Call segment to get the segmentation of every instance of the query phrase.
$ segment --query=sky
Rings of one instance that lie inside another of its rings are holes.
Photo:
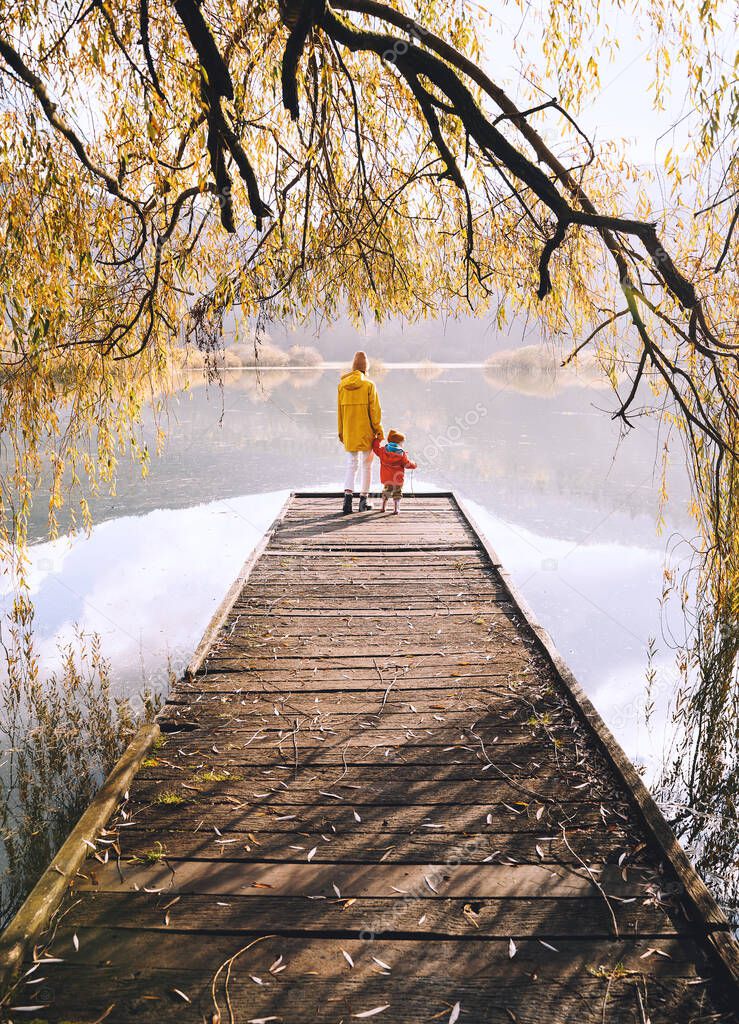
[[[605,55],[600,56],[602,88],[578,111],[578,121],[590,137],[598,140],[627,139],[632,160],[643,165],[660,166],[670,145],[685,141],[691,118],[680,121],[686,113],[685,98],[687,78],[678,65],[674,65],[671,94],[666,96],[666,110],[654,111],[650,89],[653,72],[651,61],[653,47],[648,39],[638,37],[632,15],[605,1],[600,6],[609,25],[618,37],[619,50],[612,64]],[[482,63],[497,81],[506,79],[513,91],[519,90],[523,100],[521,62],[511,48],[515,36],[525,47],[526,60],[543,70],[541,31],[537,24],[536,12],[547,11],[549,4],[540,0],[528,4],[525,19],[517,3],[483,0],[470,6],[484,8],[495,19],[490,38],[490,50],[484,51]],[[669,128],[680,120],[675,133]],[[551,83],[552,94],[556,94],[556,83]],[[500,59],[507,51],[508,59]]]

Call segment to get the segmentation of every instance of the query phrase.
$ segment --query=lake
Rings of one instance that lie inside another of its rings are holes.
[[[624,438],[608,411],[615,407],[612,392],[572,378],[510,383],[478,367],[390,368],[378,382],[386,427],[402,429],[419,469],[407,479],[407,489],[454,489],[471,504],[474,515],[541,622],[630,756],[653,777],[670,734],[668,704],[677,680],[660,605],[663,565],[676,535],[689,536],[688,481],[678,453],[670,475],[665,529],[657,535],[662,443],[656,421],[644,419]],[[31,574],[39,653],[45,666],[55,665],[57,643],[71,639],[75,625],[100,635],[117,687],[134,694],[146,683],[166,690],[169,670],[180,673],[230,583],[292,489],[340,489],[344,454],[336,438],[336,369],[224,370],[222,388],[197,381],[169,407],[166,446],[145,479],[133,464],[120,467],[115,496],[99,496],[90,501],[96,525],[91,533],[44,542],[44,509],[37,507],[32,524]],[[646,650],[650,637],[657,638],[656,710],[648,730],[644,718]],[[154,424],[144,426],[153,447]]]

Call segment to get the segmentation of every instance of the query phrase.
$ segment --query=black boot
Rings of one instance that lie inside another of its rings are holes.
[[[352,504],[352,500],[353,496],[350,492],[345,492],[343,505],[342,514],[349,514],[353,512]]]
[[[362,512],[370,510],[374,507],[369,502],[365,495],[360,496],[359,508],[359,512]]]

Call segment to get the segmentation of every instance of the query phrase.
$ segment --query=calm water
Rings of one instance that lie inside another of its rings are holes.
[[[605,410],[614,406],[610,391],[578,386],[517,390],[488,379],[480,368],[448,368],[430,381],[420,371],[393,369],[379,382],[385,426],[403,429],[419,468],[410,481],[414,489],[455,489],[472,503],[476,517],[541,621],[630,755],[653,770],[663,749],[667,702],[676,680],[659,604],[665,555],[672,533],[690,534],[686,480],[678,466],[672,474],[666,531],[657,536],[660,442],[655,424],[645,421],[624,440]],[[145,681],[165,687],[167,664],[181,671],[216,605],[291,489],[339,488],[343,453],[335,437],[335,390],[338,371],[277,371],[227,371],[222,389],[197,386],[170,407],[167,448],[144,480],[134,467],[122,466],[115,497],[99,497],[92,504],[96,525],[91,535],[34,544],[31,563],[39,648],[44,664],[54,665],[57,642],[70,638],[76,625],[100,633],[118,685],[134,693]],[[658,639],[658,711],[648,733],[643,718],[647,640]],[[43,538],[44,522],[40,509],[33,534]]]

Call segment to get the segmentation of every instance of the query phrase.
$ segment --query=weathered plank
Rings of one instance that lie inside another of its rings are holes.
[[[218,801],[210,794],[200,801],[194,793],[187,799],[178,794],[176,801],[164,800],[159,803],[146,802],[139,805],[133,790],[131,811],[135,811],[135,822],[141,827],[168,829],[188,821],[192,831],[204,828],[217,829],[219,833],[238,832],[246,833],[260,827],[281,828],[292,832],[299,822],[303,828],[317,830],[330,837],[333,832],[357,831],[356,812],[363,825],[406,833],[432,828],[469,832],[484,831],[489,821],[491,832],[523,830],[543,836],[562,829],[590,827],[604,821],[618,825],[628,820],[627,805],[616,806],[584,801],[553,809],[536,801],[520,805],[496,803],[453,805],[417,804],[412,807],[379,804],[363,805],[360,811],[347,801],[345,805],[330,800],[323,804],[312,802],[274,805],[254,798],[245,791],[241,800]],[[537,813],[543,805],[544,810],[538,818]]]
[[[270,831],[266,821],[257,822],[247,833],[235,834],[226,830],[219,835],[208,827],[194,833],[195,821],[186,829],[186,822],[179,822],[179,829],[144,828],[140,825],[125,830],[118,840],[123,860],[149,860],[160,857],[170,862],[181,860],[216,860],[294,862],[316,849],[311,863],[407,863],[424,865],[448,858],[451,847],[459,863],[478,864],[482,863],[579,864],[575,857],[600,863],[638,864],[644,859],[636,837],[629,838],[622,829],[595,824],[587,829],[568,829],[566,834],[569,850],[560,833],[545,835],[540,821],[536,830],[487,833],[483,831],[453,832],[441,825],[433,830],[390,832],[368,826],[349,832],[331,833],[329,843],[320,831],[299,831],[302,825],[292,818],[292,828],[286,827],[281,831]]]
[[[495,864],[424,866],[372,865],[252,862],[246,873],[240,862],[187,860],[177,862],[161,859],[154,863],[127,863],[89,864],[76,885],[77,891],[114,892],[158,891],[174,895],[182,893],[275,897],[336,899],[334,885],[339,889],[343,898],[392,898],[411,894],[420,899],[451,897],[478,898],[586,898],[594,896],[594,878],[601,885],[606,896],[640,901],[651,895],[655,880],[654,871],[648,868],[635,868],[628,872],[625,880],[619,866],[608,864],[587,870],[577,865]]]
[[[455,937],[518,940],[530,938],[549,940],[578,937],[602,940],[614,937],[612,919],[606,902],[597,895],[563,898],[541,895],[534,897],[470,898],[420,897],[412,893],[382,898],[338,898],[330,899],[234,894],[206,895],[166,891],[160,892],[86,892],[64,918],[67,927],[113,926],[123,929],[172,929],[205,934],[227,932],[249,937],[271,934],[373,939],[381,935],[410,939],[422,937],[432,940]],[[662,938],[682,934],[694,936],[685,923],[637,901],[618,904],[619,937]],[[433,946],[425,954],[436,957]]]

